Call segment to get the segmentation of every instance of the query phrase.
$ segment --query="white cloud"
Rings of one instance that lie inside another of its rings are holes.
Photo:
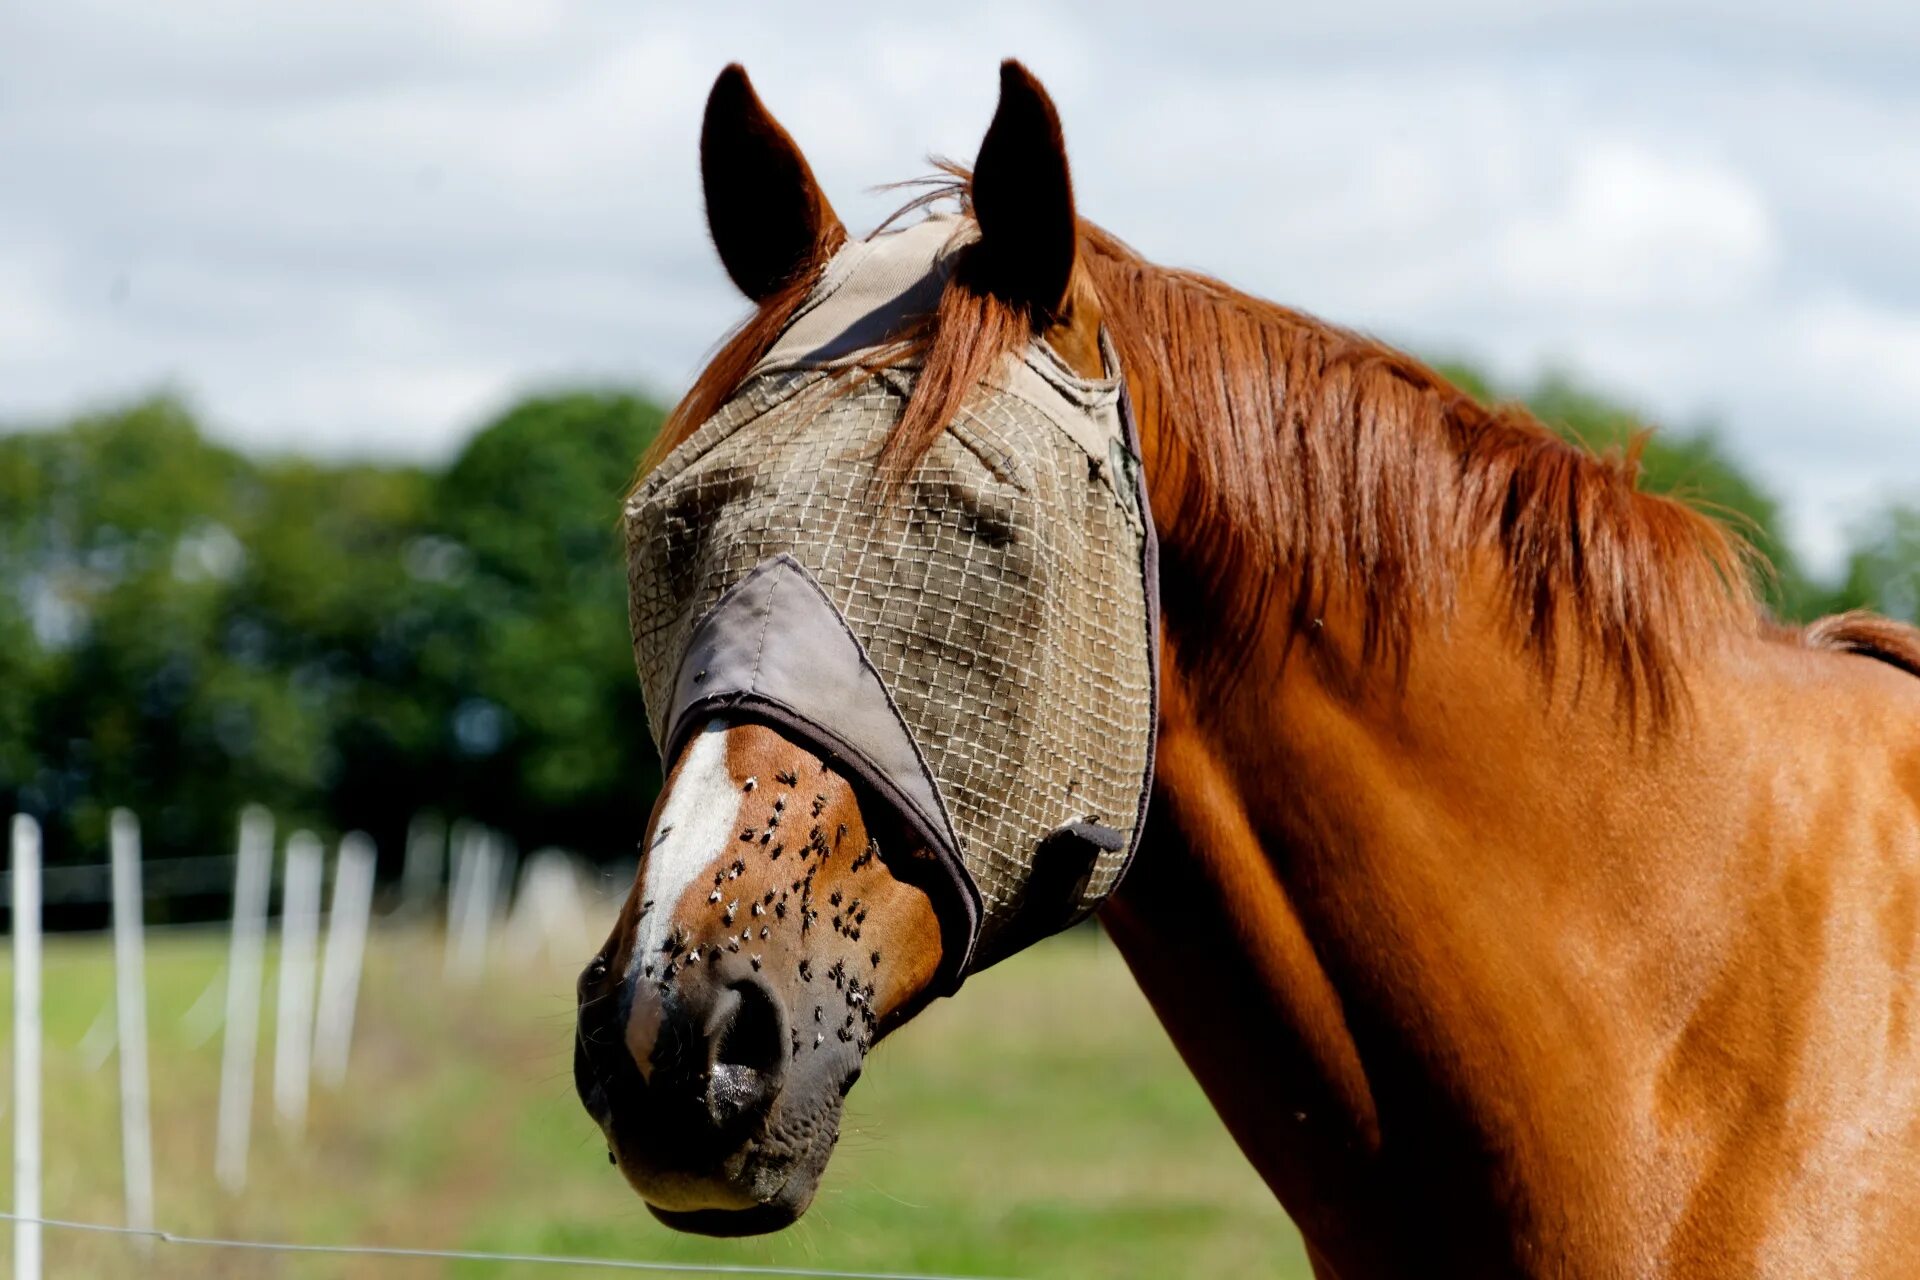
[[[1716,166],[1692,164],[1656,154],[1635,143],[1610,141],[1584,146],[1574,158],[1560,200],[1543,215],[1518,221],[1503,235],[1498,260],[1502,280],[1516,297],[1539,304],[1620,308],[1681,308],[1737,302],[1755,295],[1775,257],[1778,239],[1766,203],[1747,181]]]
[[[1146,251],[1430,351],[1485,356],[1513,374],[1567,364],[1674,422],[1711,414],[1793,505],[1808,544],[1830,556],[1844,513],[1900,474],[1920,478],[1916,401],[1920,200],[1920,17],[1899,3],[1854,4],[1816,14],[1701,0],[1649,9],[1476,0],[1448,7],[1384,0],[1315,7],[1014,4],[872,14],[830,5],[800,13],[521,0],[185,0],[156,9],[115,0],[0,8],[0,175],[0,417],[45,416],[164,382],[186,387],[225,434],[269,448],[434,457],[515,390],[577,376],[680,387],[740,309],[703,236],[694,149],[705,86],[726,60],[745,60],[853,226],[870,225],[900,198],[866,188],[922,172],[927,151],[970,157],[993,107],[996,59],[1017,52],[1045,78],[1062,107],[1083,208]]]
[[[1854,386],[1861,398],[1875,404],[1889,417],[1906,416],[1914,425],[1914,433],[1903,433],[1909,445],[1920,432],[1920,306],[1901,310],[1873,307],[1848,299],[1821,299],[1808,306],[1798,318],[1807,376],[1824,384]]]
[[[356,361],[350,367],[305,367],[286,381],[269,387],[250,380],[201,388],[204,399],[230,405],[232,414],[272,426],[274,447],[300,449],[303,440],[323,436],[327,452],[412,457],[443,457],[460,442],[456,431],[503,407],[515,384],[495,366],[429,359]]]
[[[0,246],[0,350],[16,361],[43,360],[66,349],[75,337],[68,317],[54,298],[47,253],[22,253],[17,246]]]

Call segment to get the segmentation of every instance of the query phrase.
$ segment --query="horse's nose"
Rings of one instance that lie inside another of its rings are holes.
[[[764,976],[727,954],[721,963],[694,967],[667,986],[643,982],[637,991],[627,1029],[628,1046],[656,1107],[721,1136],[733,1137],[762,1120],[779,1092],[785,1075],[789,1034],[786,1013]]]

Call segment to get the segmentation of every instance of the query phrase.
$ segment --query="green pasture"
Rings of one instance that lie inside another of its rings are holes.
[[[378,930],[372,941],[347,1089],[316,1094],[304,1139],[277,1130],[269,1099],[273,1010],[264,1008],[250,1185],[242,1197],[224,1195],[211,1176],[220,1039],[215,1025],[226,939],[218,930],[156,933],[147,951],[157,1220],[174,1232],[301,1242],[343,1242],[719,1263],[900,1270],[1000,1277],[1306,1276],[1299,1240],[1193,1084],[1110,946],[1087,931],[1049,942],[977,978],[879,1049],[850,1101],[845,1136],[815,1207],[797,1227],[769,1240],[715,1241],[679,1236],[654,1223],[608,1165],[598,1135],[573,1099],[570,1079],[571,971],[562,964],[495,961],[483,983],[461,991],[444,981],[438,938],[426,931]],[[116,1065],[89,1030],[111,1002],[111,952],[105,938],[53,937],[46,952],[45,1213],[111,1223],[121,1215]],[[484,1278],[563,1275],[561,1268],[212,1252],[162,1244],[146,1257],[121,1240],[48,1231],[48,1276]],[[11,1036],[11,961],[0,955],[0,1008]],[[0,1167],[0,1196],[11,1204],[11,1162]],[[0,1063],[10,1107],[11,1050]]]

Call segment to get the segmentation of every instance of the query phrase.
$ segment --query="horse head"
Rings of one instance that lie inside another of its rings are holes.
[[[1696,510],[1635,488],[1635,460],[1578,450],[1518,410],[1483,407],[1413,357],[1200,275],[1149,263],[1076,214],[1058,120],[1042,88],[1011,62],[975,167],[932,191],[962,208],[852,242],[798,152],[735,67],[714,87],[701,146],[710,224],[723,264],[757,307],[677,407],[626,507],[632,634],[653,737],[670,768],[625,910],[581,981],[576,1080],[626,1178],[670,1225],[721,1234],[776,1229],[805,1211],[835,1143],[842,1100],[871,1045],[978,969],[1095,910],[1243,1151],[1289,1208],[1324,1274],[1644,1274],[1736,1269],[1914,1275],[1920,1252],[1914,1092],[1889,1088],[1920,1054],[1911,943],[1920,781],[1920,632],[1853,614],[1799,632],[1763,617],[1740,539]],[[1122,886],[1155,787],[1152,845]],[[1162,631],[1155,519],[1168,537]]]
[[[766,110],[737,66],[720,75],[707,105],[700,152],[710,229],[726,271],[759,309],[683,401],[628,506],[636,653],[668,774],[643,844],[639,873],[612,933],[580,978],[576,1084],[622,1172],[659,1218],[682,1229],[733,1235],[781,1228],[806,1210],[836,1141],[842,1102],[872,1045],[970,972],[1090,912],[1119,879],[1144,810],[1154,720],[1151,536],[1122,390],[1103,340],[1098,302],[1077,264],[1078,229],[1058,117],[1040,84],[1013,62],[970,179],[954,178],[966,212],[851,242],[794,141]],[[1069,607],[1059,594],[1106,575],[1108,596]]]

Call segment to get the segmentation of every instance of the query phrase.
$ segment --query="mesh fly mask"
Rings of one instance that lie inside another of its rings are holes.
[[[714,714],[742,714],[767,720],[834,757],[895,808],[933,855],[924,875],[947,939],[942,988],[1093,911],[1120,881],[1140,835],[1151,779],[1158,692],[1155,545],[1131,418],[1110,345],[1107,380],[1081,379],[1038,340],[981,386],[891,500],[877,498],[875,459],[906,404],[917,371],[911,364],[872,369],[877,352],[912,319],[935,309],[964,223],[945,215],[843,247],[781,337],[732,398],[647,476],[626,507],[631,631],[653,737],[666,761]]]

